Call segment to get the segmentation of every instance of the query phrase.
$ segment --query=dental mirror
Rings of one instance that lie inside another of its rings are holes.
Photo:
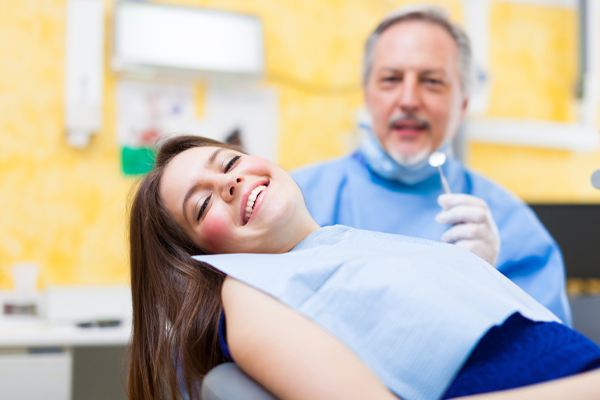
[[[443,152],[436,151],[431,154],[428,159],[429,164],[433,167],[437,167],[439,172],[442,185],[443,189],[446,194],[450,194],[451,192],[448,184],[441,167],[446,161],[446,156]]]
[[[438,167],[444,164],[446,160],[446,156],[444,153],[435,151],[437,152],[434,152],[430,155],[428,160],[429,164],[433,167]]]

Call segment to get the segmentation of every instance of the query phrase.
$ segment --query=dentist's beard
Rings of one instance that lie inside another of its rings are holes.
[[[403,167],[410,169],[413,167],[419,168],[423,166],[424,161],[433,151],[430,144],[428,144],[422,149],[412,154],[404,154],[398,151],[391,145],[389,149],[385,149],[391,158]],[[388,124],[390,130],[393,130],[396,124],[401,124],[406,121],[421,124],[421,128],[428,130],[430,129],[430,124],[426,119],[413,114],[401,113],[400,114],[393,116],[390,120]]]
[[[432,153],[431,146],[427,146],[413,154],[406,155],[396,151],[394,148],[386,149],[386,150],[390,157],[400,165],[406,168],[410,168],[418,165],[420,167],[423,161]]]

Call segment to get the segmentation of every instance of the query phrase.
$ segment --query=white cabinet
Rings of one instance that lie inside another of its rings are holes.
[[[50,400],[70,400],[72,383],[72,357],[70,348],[59,348],[45,349],[40,353],[24,348],[13,348],[9,349],[0,349],[0,395],[3,399],[20,400],[35,400],[39,399]]]

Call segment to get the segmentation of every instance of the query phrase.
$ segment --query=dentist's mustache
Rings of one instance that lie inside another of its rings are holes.
[[[415,123],[415,122],[422,125],[427,129],[429,129],[430,125],[429,123],[426,119],[416,116],[408,114],[401,114],[392,117],[389,122],[389,128],[391,129],[396,124],[404,122],[410,122]]]

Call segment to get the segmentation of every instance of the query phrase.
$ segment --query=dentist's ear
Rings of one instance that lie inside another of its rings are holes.
[[[468,109],[469,99],[468,95],[467,97],[464,98],[463,101],[461,109],[462,110],[461,115],[461,120],[465,118]]]

